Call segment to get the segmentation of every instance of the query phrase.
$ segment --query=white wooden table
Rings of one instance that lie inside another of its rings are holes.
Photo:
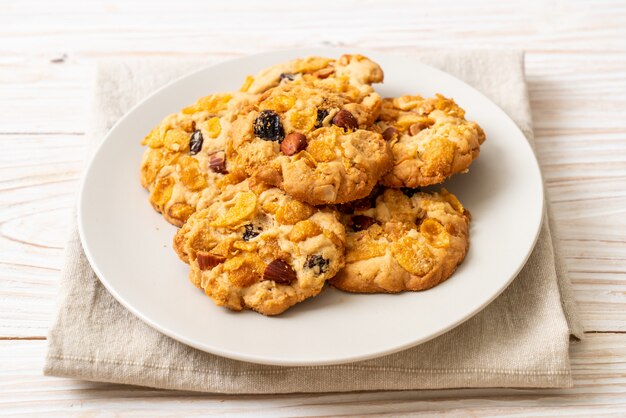
[[[626,1],[533,1],[527,2],[465,1],[409,2],[317,0],[313,2],[277,1],[162,2],[150,1],[0,1],[0,415],[55,413],[59,416],[109,414],[149,416],[219,414],[306,416],[355,414],[411,414],[543,416],[552,415],[626,415]],[[561,241],[586,329],[586,340],[571,349],[575,387],[567,390],[463,390],[267,396],[226,396],[153,390],[45,377],[41,376],[47,328],[52,316],[66,230],[84,160],[86,117],[95,59],[106,57],[208,55],[230,57],[275,48],[306,45],[358,46],[391,50],[491,47],[527,49],[526,64],[539,158],[562,233]]]

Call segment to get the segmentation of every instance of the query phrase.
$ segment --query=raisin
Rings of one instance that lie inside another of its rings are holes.
[[[282,81],[286,79],[289,81],[293,81],[295,79],[296,75],[297,74],[291,73],[281,73],[279,77],[280,77],[280,81]]]
[[[326,259],[319,255],[311,255],[306,258],[304,265],[304,268],[312,269],[315,274],[321,274],[327,271],[331,262],[327,259]]]
[[[263,110],[257,117],[254,122],[254,134],[258,137],[264,140],[282,142],[285,136],[283,127],[279,116],[276,112],[269,110]]]
[[[317,115],[316,122],[314,128],[317,129],[322,127],[323,125],[324,120],[328,115],[330,110],[326,109],[318,109],[317,111]]]
[[[191,134],[190,139],[190,154],[193,155],[199,153],[202,148],[203,140],[203,136],[201,131],[200,130],[196,130]]]
[[[420,188],[412,188],[404,187],[400,189],[406,196],[410,198],[411,197],[415,194],[421,191]]]
[[[245,231],[243,235],[243,239],[244,241],[248,241],[258,236],[262,230],[261,228],[257,228],[259,229],[257,230],[254,229],[254,225],[250,224],[248,224],[243,227],[245,227]]]
[[[351,220],[351,225],[352,229],[356,232],[367,229],[371,226],[376,223],[375,219],[371,217],[363,215],[354,215]]]

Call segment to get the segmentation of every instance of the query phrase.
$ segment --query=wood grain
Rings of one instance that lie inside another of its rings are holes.
[[[49,411],[61,416],[71,413],[90,415],[105,409],[111,415],[152,417],[177,415],[194,416],[228,415],[257,416],[315,416],[376,415],[401,416],[405,414],[428,413],[440,416],[516,416],[521,417],[552,416],[558,414],[577,416],[598,416],[597,411],[617,415],[626,408],[626,335],[598,335],[589,335],[587,340],[572,347],[572,366],[577,385],[572,389],[481,389],[406,391],[363,393],[256,396],[229,396],[147,389],[138,387],[75,381],[41,376],[40,372],[43,362],[45,342],[39,341],[0,342],[0,392],[8,396],[0,397],[0,413],[11,416],[34,415]],[[17,349],[22,354],[15,359]]]
[[[575,416],[626,415],[626,173],[626,1],[530,1],[520,5],[492,0],[468,2],[449,0],[434,2],[389,1],[385,2],[317,0],[313,6],[303,7],[287,0],[268,2],[132,1],[81,2],[77,0],[55,1],[0,2],[0,261],[0,415],[95,415],[104,407],[109,414],[144,416],[228,414],[232,415],[313,416],[362,414],[387,415]],[[86,151],[87,112],[96,59],[114,57],[179,56],[216,56],[226,58],[272,49],[307,45],[360,46],[404,53],[419,49],[500,47],[525,49],[527,77],[535,129],[537,151],[560,230],[560,240],[589,338],[572,350],[576,388],[568,390],[470,390],[275,396],[226,396],[171,392],[41,377],[40,371],[45,347],[45,335],[53,311],[63,248]]]

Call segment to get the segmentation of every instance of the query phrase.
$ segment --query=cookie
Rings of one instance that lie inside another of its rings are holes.
[[[367,196],[381,177],[391,166],[392,159],[390,150],[380,133],[368,129],[378,116],[382,99],[369,85],[353,86],[347,78],[320,78],[314,73],[307,73],[290,80],[286,79],[260,96],[256,103],[243,111],[233,125],[231,147],[226,155],[234,167],[266,183],[280,188],[297,199],[315,205],[347,202]]]
[[[293,199],[277,188],[261,185],[252,186],[250,181],[246,180],[238,185],[228,186],[210,207],[195,212],[174,237],[174,248],[181,259],[191,265],[190,280],[199,287],[220,306],[224,306],[233,310],[252,309],[265,315],[278,315],[295,304],[318,294],[326,283],[344,264],[345,229],[338,219],[337,213],[331,209],[319,209]]]
[[[380,196],[351,203],[341,208],[344,212],[343,221],[347,230],[346,265],[331,282],[333,286],[345,291],[364,293],[393,293],[428,289],[448,279],[465,257],[469,244],[469,214],[452,194],[443,189],[439,192],[418,192],[406,191],[408,195],[397,189],[385,189]]]
[[[383,70],[378,64],[368,58],[358,54],[352,55],[345,54],[337,60],[329,58],[314,56],[298,59],[272,66],[261,71],[257,75],[247,77],[241,90],[253,94],[260,94],[284,82],[288,82],[305,75],[311,75],[319,79],[326,79],[348,81],[352,86],[369,85],[382,82],[384,78]]]
[[[251,101],[255,96],[240,92],[209,95],[200,99],[194,104],[177,113],[168,116],[142,140],[142,144],[148,147],[143,156],[140,172],[141,185],[150,191],[149,200],[155,210],[162,213],[167,221],[180,227],[196,209],[208,205],[219,192],[220,183],[238,182],[228,176],[229,166],[226,156],[227,142],[231,125],[240,109]]]
[[[436,94],[436,97],[425,99],[419,96],[406,96],[384,99],[379,119],[378,126],[391,147],[394,161],[392,169],[382,178],[381,183],[390,187],[407,187],[412,188],[440,183],[454,174],[466,171],[470,165],[479,155],[479,147],[485,140],[485,134],[478,124],[464,119],[465,111],[452,100]]]

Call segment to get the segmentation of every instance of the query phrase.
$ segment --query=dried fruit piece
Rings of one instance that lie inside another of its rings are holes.
[[[320,255],[309,255],[306,260],[303,267],[309,269],[313,270],[314,273],[318,275],[325,273],[328,269],[330,265],[330,260],[325,258]]]
[[[200,270],[209,270],[220,264],[225,262],[226,259],[209,253],[205,251],[198,251],[196,254],[196,260],[198,264]]]
[[[256,231],[253,224],[248,224],[243,227],[245,227],[245,231],[243,235],[243,240],[245,241],[249,241],[254,238],[258,236],[262,231],[261,227],[257,230]]]
[[[240,192],[235,199],[235,204],[226,211],[226,213],[216,219],[216,220],[210,224],[215,227],[224,227],[236,224],[247,218],[251,217],[255,210],[257,201],[257,196],[252,192]]]
[[[302,134],[297,132],[293,132],[286,136],[281,144],[280,148],[282,153],[288,156],[293,155],[302,150],[306,148],[307,144],[306,136]]]
[[[363,215],[354,215],[351,219],[351,226],[353,230],[357,232],[359,231],[368,229],[372,225],[376,223],[375,219],[371,217]]]
[[[450,237],[448,233],[443,225],[437,221],[433,219],[426,219],[421,223],[420,227],[420,231],[431,245],[438,248],[447,248],[450,243]]]
[[[318,109],[317,111],[317,115],[315,125],[314,124],[315,129],[321,128],[324,124],[324,121],[329,114],[329,110],[327,109]]]
[[[264,140],[273,141],[282,141],[284,137],[284,130],[279,116],[276,112],[269,110],[262,110],[255,120],[253,128],[256,136]]]
[[[291,81],[293,81],[295,78],[296,74],[292,73],[281,73],[279,77],[280,81],[286,80]]]
[[[223,174],[227,174],[228,172],[226,168],[225,151],[219,151],[209,155],[209,161],[208,165],[210,170],[217,173]]]
[[[393,127],[389,127],[385,129],[382,134],[383,139],[388,142],[392,140],[396,137],[397,137],[397,129],[396,129]]]
[[[168,215],[172,218],[185,222],[195,211],[195,207],[185,203],[177,202],[172,205],[168,210]]]
[[[408,236],[406,236],[391,245],[391,249],[394,257],[399,264],[407,271],[412,274],[419,276],[425,276],[434,266],[434,262],[432,254],[428,248],[424,245],[421,245],[418,240]]]
[[[269,264],[265,269],[263,276],[263,280],[268,280],[273,281],[279,284],[288,285],[297,279],[296,273],[292,267],[285,261],[280,259],[276,259]]]
[[[199,153],[202,147],[203,141],[203,136],[201,131],[200,130],[196,130],[191,134],[190,139],[190,154],[193,155]]]
[[[275,214],[277,222],[286,225],[293,225],[300,221],[308,218],[312,216],[315,210],[312,206],[293,199],[290,199],[285,205],[278,208]]]
[[[334,116],[332,121],[334,125],[343,128],[345,131],[357,129],[358,127],[358,120],[354,117],[352,113],[344,109],[342,109]]]
[[[290,232],[288,237],[291,241],[296,242],[300,242],[312,237],[320,235],[322,233],[322,229],[315,223],[309,220],[304,220],[295,224],[293,228]]]

